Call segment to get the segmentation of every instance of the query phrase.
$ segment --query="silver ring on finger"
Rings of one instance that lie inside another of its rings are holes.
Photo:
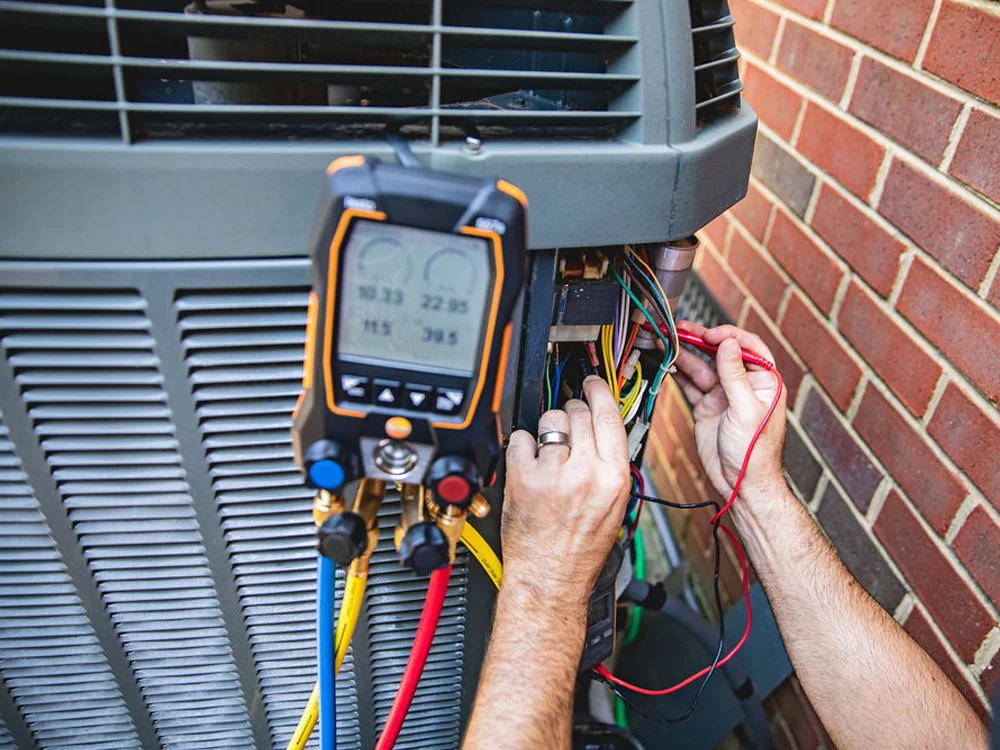
[[[548,431],[540,434],[537,439],[537,451],[540,451],[542,447],[550,445],[557,445],[564,446],[571,451],[570,437],[567,433],[559,431]]]

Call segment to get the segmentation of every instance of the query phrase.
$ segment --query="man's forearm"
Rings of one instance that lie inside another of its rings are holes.
[[[559,601],[550,595],[534,589],[531,583],[508,578],[505,570],[505,580],[498,596],[495,620],[472,715],[462,750],[525,750],[529,748],[544,748],[548,750],[566,750],[570,747],[573,694],[586,625],[586,602]]]
[[[732,512],[759,577],[767,593],[795,670],[823,724],[841,750],[856,748],[986,748],[986,731],[970,707],[933,661],[864,590],[849,573],[796,498],[785,486],[738,501]]]

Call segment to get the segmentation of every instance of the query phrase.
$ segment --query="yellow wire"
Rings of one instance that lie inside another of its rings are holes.
[[[358,620],[366,586],[367,572],[358,572],[353,564],[348,574],[335,634],[335,673],[339,673]],[[302,750],[308,742],[318,720],[319,702],[319,686],[316,682],[302,715],[285,750]]]
[[[626,417],[638,398],[641,390],[642,372],[641,363],[636,361],[636,374],[635,385],[629,393],[622,405],[621,410],[622,418]]]
[[[672,323],[674,320],[673,313],[667,296],[658,278],[651,268],[631,246],[626,246],[627,251],[647,272],[655,284],[663,299],[666,306],[666,310]],[[674,340],[674,354],[668,366],[672,366],[678,357],[680,349],[679,339],[676,333],[676,325],[670,326],[674,332],[673,336]]]
[[[605,377],[610,387],[615,398],[615,402],[618,403],[620,399],[620,393],[618,389],[617,378],[614,371],[613,356],[613,326],[603,326],[601,330],[601,338],[602,356],[605,373]]]

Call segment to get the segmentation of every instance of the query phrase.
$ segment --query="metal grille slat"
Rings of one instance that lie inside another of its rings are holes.
[[[642,118],[630,95],[638,80],[637,35],[618,32],[616,20],[632,0],[591,0],[549,4],[532,15],[511,10],[500,0],[471,7],[455,0],[446,3],[423,0],[405,4],[401,13],[382,9],[380,4],[329,4],[319,17],[308,17],[295,6],[279,5],[255,13],[237,11],[234,0],[209,0],[201,4],[178,3],[153,11],[137,0],[114,0],[93,6],[0,0],[0,24],[15,30],[0,51],[0,75],[12,82],[0,87],[0,112],[9,115],[7,129],[118,137],[126,144],[143,139],[187,139],[234,134],[268,139],[331,138],[331,127],[346,135],[379,131],[390,121],[412,122],[435,145],[441,141],[443,126],[485,125],[543,139],[608,138]]]
[[[311,513],[313,493],[304,486],[292,457],[289,431],[291,410],[300,389],[308,289],[266,289],[249,294],[244,291],[180,292],[174,301],[218,511],[248,631],[274,747],[285,748],[311,691],[315,665],[315,529]],[[350,650],[338,678],[338,747],[360,749],[358,712],[353,657]],[[275,340],[287,345],[275,361]],[[338,573],[338,605],[342,591],[343,572]],[[319,746],[316,731],[308,747]],[[288,398],[275,401],[275,394],[288,394]]]
[[[704,123],[729,114],[740,107],[740,96],[743,86],[739,76],[738,63],[741,54],[736,47],[733,32],[734,20],[729,11],[726,0],[708,2],[704,0],[689,0],[692,26],[696,104],[697,118]]]
[[[13,700],[41,748],[80,748],[96,746],[139,749],[139,740],[104,655],[77,596],[20,465],[0,416],[0,455],[5,469],[0,477],[0,534],[5,540],[4,560],[0,566],[0,671]],[[5,728],[0,728],[0,748],[16,747]]]
[[[141,295],[120,289],[107,294],[7,292],[0,294],[0,324],[17,385],[37,430],[48,466],[117,634],[129,660],[163,748],[252,746],[252,737],[233,658],[211,577],[200,573],[182,577],[157,575],[166,568],[191,572],[206,570],[204,549],[171,421]],[[121,743],[101,732],[76,732],[86,747],[117,747]],[[198,721],[191,721],[191,692],[198,694]],[[77,360],[72,367],[56,364],[64,350]],[[61,726],[50,735],[68,741]],[[48,607],[58,604],[58,596],[45,599]],[[77,657],[82,671],[92,668]],[[95,353],[93,358],[79,356],[79,352]],[[135,358],[125,367],[122,358]],[[197,621],[184,615],[198,613]],[[60,660],[48,660],[53,669]]]

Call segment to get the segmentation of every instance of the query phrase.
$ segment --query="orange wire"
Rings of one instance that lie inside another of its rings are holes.
[[[640,326],[638,323],[633,323],[633,326],[625,348],[625,352],[620,363],[618,374],[618,386],[620,390],[625,385],[625,381],[623,374],[625,363],[632,351]]]

